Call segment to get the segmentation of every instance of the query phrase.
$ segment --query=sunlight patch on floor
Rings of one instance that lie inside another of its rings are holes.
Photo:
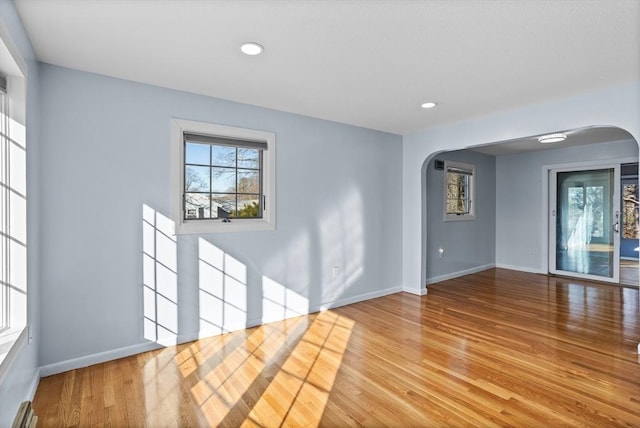
[[[245,345],[237,347],[231,351],[218,363],[208,367],[206,361],[198,366],[198,370],[207,370],[201,380],[191,388],[191,394],[210,425],[214,426],[224,419],[231,409],[238,404],[244,393],[247,392],[272,359],[276,357],[291,338],[291,332],[295,332],[296,328],[306,322],[306,318],[302,317],[290,320],[285,324],[285,328],[266,325],[256,328],[247,339]],[[187,373],[194,370],[186,370]]]
[[[331,312],[327,311],[319,314],[315,320],[253,408],[243,426],[263,426],[267,421],[269,426],[318,426],[320,422],[342,360],[343,355],[349,341],[354,322]]]

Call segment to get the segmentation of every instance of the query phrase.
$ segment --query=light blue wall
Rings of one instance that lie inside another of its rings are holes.
[[[41,364],[53,372],[64,368],[64,362],[79,357],[71,366],[89,361],[81,358],[104,352],[99,358],[113,357],[119,348],[124,354],[138,351],[143,343],[143,205],[165,216],[169,216],[170,121],[172,117],[275,132],[277,136],[277,230],[272,232],[232,233],[203,236],[206,241],[239,261],[247,270],[247,294],[243,303],[247,324],[262,322],[264,276],[294,292],[297,298],[307,299],[311,310],[399,290],[401,285],[402,137],[311,118],[101,76],[42,64],[42,176],[42,284],[42,323]],[[199,332],[199,316],[209,308],[199,307],[200,236],[182,236],[177,239],[178,326],[179,340],[193,339]],[[340,266],[340,273],[334,279],[331,267]]]
[[[547,232],[546,215],[542,212],[543,200],[546,195],[543,182],[543,166],[593,161],[598,160],[604,162],[608,160],[623,158],[638,159],[638,145],[634,140],[628,141],[563,148],[497,157],[496,166],[496,194],[498,208],[496,212],[496,263],[500,266],[547,274],[546,264],[547,256],[546,250]]]
[[[27,177],[28,231],[27,246],[28,268],[28,320],[34,340],[31,344],[26,344],[18,353],[15,359],[0,380],[0,427],[10,426],[21,402],[32,398],[38,379],[38,350],[41,337],[39,328],[40,320],[39,247],[39,124],[39,65],[12,1],[0,0],[0,23],[7,31],[27,66],[27,97],[26,116],[27,126],[26,130],[27,146]]]
[[[495,169],[495,157],[466,150],[440,153],[429,162],[426,173],[426,220],[427,234],[426,273],[427,283],[437,281],[449,275],[495,265],[496,182]],[[475,165],[475,196],[473,200],[476,219],[468,221],[443,221],[444,181],[444,170],[435,170],[434,163],[436,159],[463,162]],[[446,250],[441,258],[438,252],[439,247]]]

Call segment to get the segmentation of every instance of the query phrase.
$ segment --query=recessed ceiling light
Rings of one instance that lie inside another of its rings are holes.
[[[567,135],[563,133],[553,133],[555,134],[550,134],[538,137],[538,141],[543,144],[555,143],[564,141],[567,137]]]
[[[426,102],[422,104],[421,103],[421,108],[425,109],[429,109],[433,108],[438,104],[434,102]]]
[[[241,45],[241,50],[244,54],[253,56],[261,54],[264,50],[263,46],[257,43],[253,42],[249,42]]]

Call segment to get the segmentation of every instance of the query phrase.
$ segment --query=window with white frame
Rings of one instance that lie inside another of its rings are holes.
[[[270,230],[275,228],[275,133],[183,120],[173,119],[173,177],[174,197],[172,213],[176,226],[176,233],[207,233],[227,231]]]
[[[19,348],[18,344],[25,343],[28,334],[27,319],[27,212],[25,106],[26,66],[12,42],[5,28],[0,23],[0,373],[2,373],[9,356]]]
[[[445,175],[444,184],[444,221],[474,220],[474,212],[474,189],[475,165],[451,161],[444,161],[444,168]]]

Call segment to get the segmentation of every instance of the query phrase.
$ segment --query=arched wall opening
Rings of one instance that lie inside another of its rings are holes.
[[[545,263],[548,259],[548,225],[545,220],[548,184],[544,178],[545,167],[556,164],[577,164],[599,160],[616,162],[638,161],[638,143],[631,133],[617,127],[586,127],[565,132],[572,138],[570,143],[550,148],[537,146],[537,135],[486,144],[471,145],[463,149],[449,151],[439,150],[427,156],[421,167],[421,239],[421,283],[425,285],[496,266],[537,273],[548,273],[548,267]],[[444,197],[443,171],[434,168],[435,160],[462,161],[476,165],[476,207],[478,211],[476,218],[469,222],[445,222],[442,216]]]

